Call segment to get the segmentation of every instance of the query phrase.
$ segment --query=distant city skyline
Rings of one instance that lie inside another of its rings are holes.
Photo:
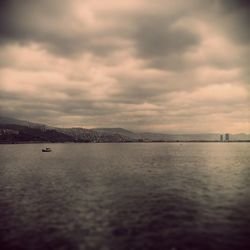
[[[22,0],[5,0],[0,2],[0,115],[63,127],[120,127],[137,131],[147,131],[167,133],[250,133],[249,58],[249,14],[250,2],[243,0],[214,0],[208,1],[194,0],[180,1],[160,0],[155,2],[147,0],[132,1],[62,0]]]
[[[226,142],[230,141],[230,134],[228,133],[224,133],[226,134],[221,134],[220,137],[220,141],[224,142],[225,140]]]

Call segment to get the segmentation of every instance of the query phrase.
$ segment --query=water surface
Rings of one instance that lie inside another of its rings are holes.
[[[129,143],[127,144],[49,144],[0,145],[0,211],[1,249],[30,250],[54,249],[75,250],[148,250],[166,250],[199,249],[203,250],[214,249],[246,250],[250,248],[250,144],[244,143]],[[50,153],[42,153],[41,148],[49,146],[54,150]]]

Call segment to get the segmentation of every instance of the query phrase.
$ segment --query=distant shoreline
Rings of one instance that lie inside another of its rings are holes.
[[[55,144],[59,144],[57,143],[64,144],[115,144],[113,143],[118,144],[139,143],[141,144],[154,143],[219,143],[223,144],[234,143],[250,143],[250,140],[232,141],[223,142],[219,141],[195,141],[189,140],[191,141],[144,141],[140,141],[114,142],[73,142],[60,142],[42,141],[32,141],[22,142],[24,141],[16,142],[0,142],[0,144],[4,145],[23,144],[49,144],[47,143]]]
[[[69,128],[51,127],[45,124],[38,124],[27,121],[17,120],[18,119],[0,117],[0,144],[32,144],[43,143],[189,143],[217,143],[240,142],[250,142],[250,134],[240,133],[241,134],[219,133],[177,134],[170,134],[146,132],[136,132],[117,127],[109,128],[95,128],[91,129],[81,128]]]

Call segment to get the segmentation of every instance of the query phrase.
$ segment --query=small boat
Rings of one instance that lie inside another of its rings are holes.
[[[42,149],[42,152],[51,152],[52,151],[51,148],[47,147],[44,149]]]

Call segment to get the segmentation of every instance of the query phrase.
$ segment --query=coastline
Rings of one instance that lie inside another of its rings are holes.
[[[112,143],[118,144],[137,143],[143,144],[146,143],[219,143],[223,144],[234,143],[250,143],[250,140],[226,141],[228,142],[202,140],[199,141],[195,140],[190,140],[188,141],[126,141],[116,142],[118,141],[110,142],[83,142],[79,141],[73,142],[61,142],[43,141],[24,141],[8,142],[4,142],[0,141],[0,145],[4,145],[21,144],[45,144],[49,143],[54,144],[58,143],[69,144],[77,144],[75,143],[82,144],[114,144]]]

